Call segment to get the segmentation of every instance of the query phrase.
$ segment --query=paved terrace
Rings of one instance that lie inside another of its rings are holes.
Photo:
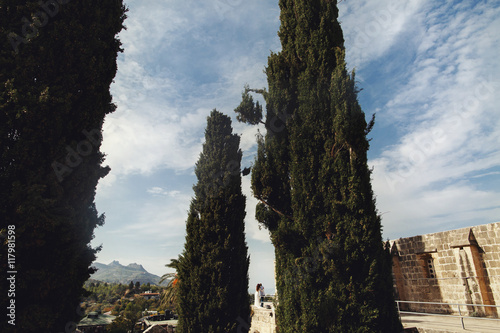
[[[404,328],[411,328],[415,327],[418,329],[418,333],[466,333],[500,333],[500,320],[490,320],[479,318],[475,318],[467,317],[463,318],[465,329],[462,328],[460,317],[446,316],[437,316],[414,314],[401,314],[401,317]]]

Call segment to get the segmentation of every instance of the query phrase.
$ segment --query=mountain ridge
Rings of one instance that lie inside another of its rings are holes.
[[[160,276],[150,273],[140,264],[132,263],[126,266],[122,265],[117,260],[113,260],[112,262],[106,265],[106,264],[95,262],[91,265],[98,270],[90,276],[90,279],[98,280],[103,282],[112,283],[118,283],[127,284],[133,281],[134,283],[138,282],[142,285],[148,283],[158,285],[161,278]]]

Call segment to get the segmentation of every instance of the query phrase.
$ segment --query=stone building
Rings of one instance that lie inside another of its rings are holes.
[[[494,307],[481,307],[476,305],[500,305],[500,222],[489,224],[399,239],[390,241],[393,260],[393,274],[396,299],[403,301],[449,303],[449,305],[400,303],[401,310],[438,313],[458,314],[458,305],[452,305],[458,303],[471,305],[459,307],[462,315],[477,316],[498,317],[498,310]]]

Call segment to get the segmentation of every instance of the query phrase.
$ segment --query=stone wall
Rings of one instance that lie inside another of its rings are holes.
[[[276,325],[275,314],[273,309],[269,309],[258,307],[251,305],[252,314],[251,325],[249,333],[276,333]]]
[[[396,299],[404,301],[471,304],[473,305],[460,307],[462,314],[493,317],[497,317],[497,308],[473,306],[477,304],[492,305],[500,305],[500,222],[490,224],[400,239],[391,241],[391,249],[393,257],[393,274]],[[401,309],[406,310],[426,312],[458,314],[458,305],[405,304],[401,302]]]

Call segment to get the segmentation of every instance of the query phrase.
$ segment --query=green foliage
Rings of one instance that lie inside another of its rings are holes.
[[[160,301],[153,299],[146,300],[144,297],[136,297],[132,299],[129,297],[134,295],[134,291],[130,296],[130,291],[126,285],[111,283],[101,283],[92,280],[85,283],[85,287],[89,295],[83,299],[83,306],[86,314],[93,311],[99,311],[103,313],[111,310],[111,314],[118,317],[113,323],[107,327],[108,331],[113,332],[130,332],[135,324],[144,314],[144,310],[155,311],[161,311]],[[152,285],[149,289],[153,292],[162,292],[164,288]]]
[[[253,101],[253,97],[249,93],[250,90],[248,86],[245,86],[245,90],[242,94],[242,101],[238,107],[234,110],[237,114],[237,119],[238,121],[250,124],[255,125],[262,123],[262,107],[258,101],[256,102]]]
[[[86,309],[86,312],[101,310],[114,307],[123,297],[133,297],[135,294],[141,292],[134,289],[131,290],[126,286],[122,284],[106,283],[94,282],[91,280],[85,283],[85,289],[89,295],[83,298],[83,300],[87,304],[95,304],[90,308]],[[151,286],[151,292],[157,292],[162,290],[156,286]]]
[[[186,226],[187,234],[183,255],[179,260],[177,269],[179,281],[178,308],[180,332],[237,332],[238,326],[242,319],[247,320],[249,316],[249,305],[247,300],[249,259],[244,234],[245,198],[241,192],[241,182],[240,167],[242,154],[239,145],[240,139],[236,134],[232,134],[231,119],[214,109],[208,119],[203,150],[194,170],[199,182],[193,187],[195,195],[191,203]]]
[[[168,308],[174,310],[177,306],[177,299],[179,292],[179,281],[177,273],[176,273],[179,268],[180,261],[183,261],[183,256],[180,254],[178,259],[171,259],[171,263],[164,265],[167,267],[175,269],[177,271],[174,273],[170,273],[164,274],[161,278],[160,283],[168,280],[168,283],[161,295],[161,308],[166,309]]]
[[[270,232],[276,255],[277,292],[279,296],[277,318],[280,332],[399,332],[401,327],[397,315],[392,294],[391,263],[388,253],[383,247],[380,218],[377,213],[371,187],[366,154],[369,147],[366,135],[373,125],[373,120],[368,124],[358,102],[354,76],[347,73],[344,57],[343,35],[338,20],[336,2],[324,0],[280,0],[281,24],[279,33],[283,51],[271,54],[266,71],[269,89],[265,95],[266,105],[266,135],[258,138],[258,151],[252,174],[252,190],[259,203],[256,209],[256,217]]]
[[[114,111],[109,88],[116,72],[116,58],[121,45],[116,36],[123,27],[125,9],[121,0],[99,1],[66,1],[49,9],[53,15],[35,16],[44,11],[38,1],[0,0],[0,217],[0,231],[15,225],[16,247],[15,269],[17,273],[15,294],[16,310],[16,331],[21,332],[57,332],[65,330],[66,325],[79,320],[78,304],[83,293],[83,284],[92,272],[91,265],[99,248],[89,247],[95,227],[104,224],[104,215],[99,215],[94,204],[95,189],[98,181],[109,172],[109,168],[102,166],[104,155],[99,151],[101,143],[101,130],[105,115]],[[7,244],[2,240],[0,247],[0,290],[7,290]],[[0,331],[12,332],[12,328],[4,319],[0,325]],[[5,310],[10,299],[1,297],[0,306]]]
[[[106,327],[107,331],[113,333],[121,333],[134,332],[134,328],[139,319],[142,318],[142,314],[146,307],[146,302],[143,298],[139,298],[134,301],[126,303],[124,310],[120,311],[119,316],[111,324]]]
[[[120,316],[115,319],[111,324],[106,326],[106,332],[111,333],[129,333],[133,327],[132,324],[134,318],[128,318],[124,316]]]

